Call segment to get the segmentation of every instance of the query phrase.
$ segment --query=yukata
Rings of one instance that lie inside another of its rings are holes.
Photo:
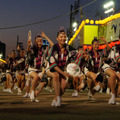
[[[9,57],[9,61],[7,71],[6,69],[6,74],[10,74],[12,76],[12,80],[11,81],[15,79],[16,75],[16,68],[15,64],[17,63],[17,57],[14,58],[16,59],[10,58]]]
[[[24,80],[25,78],[25,70],[26,64],[25,66],[26,62],[26,57],[22,58],[19,57],[17,61],[18,65],[16,67],[16,76],[19,74],[23,76],[24,76]]]
[[[78,77],[81,77],[84,73],[84,68],[86,63],[85,58],[82,58],[82,51],[77,53],[77,58],[76,56],[75,60],[71,61],[77,64],[80,68],[80,73]]]
[[[120,63],[118,63],[118,59],[120,59],[120,44],[117,45],[116,44],[114,49],[115,53],[116,56],[115,57],[116,65],[119,71],[120,71],[119,67],[120,69]]]
[[[119,53],[120,55],[120,44],[115,44],[115,53]]]
[[[1,80],[1,82],[6,81],[6,71],[8,68],[8,64],[3,63],[0,67],[1,69],[1,74],[0,72],[1,76],[0,74]]]
[[[51,72],[55,72],[55,71],[54,67],[58,66],[62,71],[66,71],[66,67],[68,63],[69,63],[73,60],[76,55],[76,50],[72,47],[69,45],[65,44],[65,48],[64,53],[61,53],[61,50],[59,44],[58,43],[54,45],[51,49],[51,51],[48,59],[49,61],[49,69]]]
[[[89,60],[86,62],[88,62],[85,67],[84,70],[85,75],[88,74],[86,73],[90,71],[96,73],[97,75],[101,73],[101,72],[105,72],[106,70],[110,68],[110,66],[106,63],[103,61],[103,57],[104,59],[106,57],[108,53],[107,54],[106,49],[100,50],[97,51],[97,58],[95,58],[95,55],[93,49],[89,52]]]
[[[44,63],[46,57],[47,51],[47,47],[42,46],[40,49],[39,48],[38,50],[36,46],[33,46],[30,51],[29,53],[28,51],[28,63],[29,69],[28,67],[28,72],[30,75],[32,71],[33,72],[39,73],[39,75],[41,75],[42,69],[42,67]]]
[[[108,56],[108,60],[106,61],[105,62],[110,65],[111,68],[118,73],[119,72],[120,64],[119,62],[118,64],[118,59],[120,59],[120,56],[119,51],[120,47],[119,49],[120,46],[119,47],[117,46],[118,47],[115,46],[113,47],[112,47],[110,51]]]

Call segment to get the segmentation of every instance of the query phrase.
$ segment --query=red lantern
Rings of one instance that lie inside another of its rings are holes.
[[[93,46],[88,46],[88,50],[89,48],[91,51],[92,47]]]
[[[102,49],[102,46],[100,44],[99,49]]]
[[[109,47],[112,48],[112,45],[110,44],[109,43]]]
[[[104,49],[106,46],[107,45],[102,45],[102,49]]]
[[[117,44],[117,42],[114,42],[114,44]]]
[[[117,41],[116,44],[120,44],[120,41]]]
[[[115,43],[113,42],[109,43],[113,46],[115,46]]]
[[[87,45],[85,45],[83,47],[85,51],[87,49]]]

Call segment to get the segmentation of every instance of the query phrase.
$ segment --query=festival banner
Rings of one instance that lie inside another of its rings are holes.
[[[114,41],[119,39],[120,31],[120,18],[113,20],[107,23],[107,28],[106,32],[107,30],[106,35],[106,40],[109,42]]]

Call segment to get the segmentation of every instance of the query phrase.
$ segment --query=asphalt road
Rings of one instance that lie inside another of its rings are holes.
[[[29,98],[22,98],[22,96],[17,96],[17,91],[14,90],[12,94],[3,92],[2,89],[4,88],[0,87],[0,120],[45,120],[109,120],[115,120],[120,119],[120,105],[108,105],[108,103],[107,103],[110,97],[110,95],[105,94],[97,93],[94,95],[94,99],[90,100],[89,100],[87,95],[87,91],[81,92],[79,93],[79,97],[72,97],[71,95],[73,91],[74,90],[68,89],[67,89],[62,99],[63,106],[60,108],[55,107],[51,107],[51,103],[54,96],[54,92],[52,92],[52,93],[45,90],[43,90],[41,94],[37,97],[40,101],[39,103],[33,102],[31,102]],[[119,102],[120,102],[120,98],[115,99]],[[23,90],[23,94],[25,93]]]

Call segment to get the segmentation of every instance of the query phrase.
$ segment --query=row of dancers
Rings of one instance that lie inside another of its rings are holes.
[[[83,89],[88,85],[89,91],[88,95],[90,99],[97,91],[104,88],[105,79],[106,79],[111,90],[111,97],[108,102],[108,104],[118,104],[115,100],[116,97],[119,97],[120,93],[120,68],[119,70],[120,64],[120,44],[114,46],[114,47],[110,48],[107,41],[103,36],[98,39],[94,38],[91,44],[92,49],[84,49],[82,45],[81,45],[76,49],[66,43],[67,36],[65,30],[61,27],[57,34],[56,38],[58,42],[55,44],[48,38],[44,32],[41,32],[41,34],[36,36],[33,44],[31,38],[31,31],[28,32],[27,50],[22,49],[24,48],[20,49],[18,45],[17,51],[13,50],[11,54],[5,58],[5,62],[1,61],[0,63],[1,75],[1,79],[4,84],[4,92],[12,93],[12,89],[17,85],[18,95],[22,95],[22,92],[26,85],[26,92],[24,97],[29,97],[31,101],[39,102],[37,97],[46,85],[52,81],[52,85],[54,89],[55,93],[51,106],[61,107],[62,103],[62,96],[66,89],[69,82],[69,78],[73,80],[73,85],[75,90],[72,96],[78,96],[79,91]],[[106,49],[99,49],[100,40],[106,44]],[[43,45],[43,37],[49,42],[48,46]],[[72,68],[72,69],[67,66],[71,64],[75,65]],[[79,67],[79,71],[73,69],[75,66]]]

